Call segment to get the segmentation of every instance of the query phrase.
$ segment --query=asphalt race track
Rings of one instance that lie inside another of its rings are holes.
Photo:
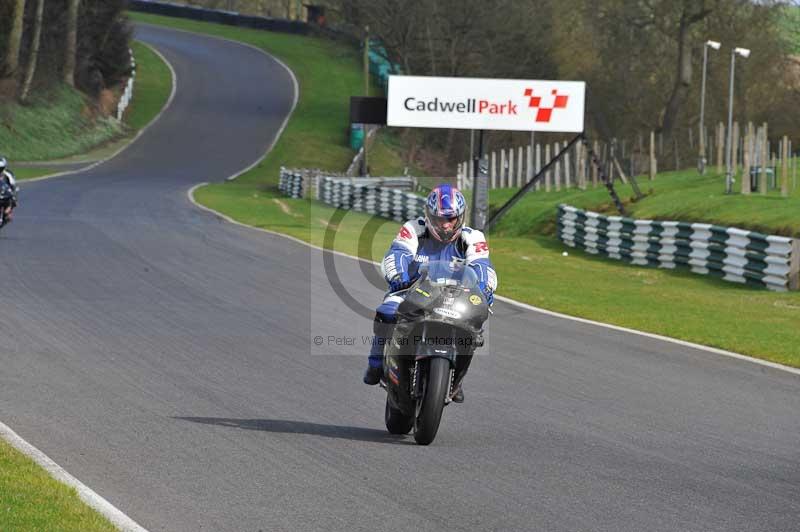
[[[272,141],[293,103],[292,78],[279,64],[249,47],[140,25],[137,37],[157,47],[175,67],[179,86],[172,106],[140,139],[118,157],[83,174],[24,184],[17,219],[0,233],[0,420],[150,531],[474,530],[609,531],[800,531],[800,376],[779,370],[649,338],[535,313],[498,302],[491,326],[488,352],[476,360],[465,385],[466,403],[447,406],[438,438],[431,447],[414,446],[412,437],[390,437],[383,427],[383,392],[360,383],[366,346],[313,346],[314,335],[371,334],[371,323],[339,302],[320,266],[320,252],[287,239],[231,224],[192,205],[185,192],[197,182],[221,180],[254,162]],[[359,262],[339,257],[335,266],[344,286],[369,308],[378,305],[381,291],[365,282]]]

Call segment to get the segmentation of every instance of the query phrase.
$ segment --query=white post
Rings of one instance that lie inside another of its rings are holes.
[[[496,152],[493,151],[491,154],[491,189],[497,188],[496,159]]]
[[[517,172],[515,182],[515,187],[521,187],[523,178],[523,149],[520,145],[517,150],[517,168],[516,166]]]
[[[555,190],[560,192],[561,187],[561,183],[560,162],[562,161],[559,161],[554,164],[554,174]],[[559,145],[556,141],[553,146],[553,158],[557,155],[559,151]]]
[[[513,177],[515,172],[514,155],[514,149],[509,147],[507,156],[508,170],[506,180],[506,187],[513,187]]]
[[[506,186],[506,178],[508,165],[507,158],[507,154],[505,149],[501,149],[500,152],[501,156],[500,161],[500,178],[499,182],[501,188]]]
[[[532,148],[529,144],[526,148],[526,168],[525,181],[526,185],[532,178],[533,176],[533,152]]]
[[[535,163],[533,175],[538,174],[541,168],[541,145],[537,143],[535,146]],[[535,187],[538,191],[542,186],[542,179],[536,185]]]
[[[564,172],[565,184],[566,188],[570,188],[572,186],[571,181],[570,161],[569,156],[569,152],[564,154],[563,162],[564,160]],[[567,147],[568,143],[564,140],[563,145],[564,150]]]
[[[546,172],[545,179],[545,188],[546,192],[550,192],[551,188],[552,173],[552,169]],[[550,161],[550,152],[551,148],[549,143],[545,145],[545,161]]]

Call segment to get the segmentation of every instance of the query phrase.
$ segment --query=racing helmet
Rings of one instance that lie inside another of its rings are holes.
[[[427,199],[425,209],[426,226],[434,238],[445,243],[452,242],[460,235],[464,224],[466,209],[466,201],[462,193],[456,188],[448,184],[442,184],[437,186],[432,190]]]

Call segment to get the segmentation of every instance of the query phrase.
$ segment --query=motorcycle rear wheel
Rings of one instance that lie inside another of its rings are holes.
[[[435,438],[438,431],[445,402],[445,398],[449,390],[450,378],[450,362],[443,358],[436,357],[428,359],[428,364],[424,394],[421,399],[422,403],[414,425],[414,439],[420,445],[429,445]]]
[[[399,410],[392,407],[387,396],[385,411],[385,424],[390,434],[401,435],[408,434],[414,426],[414,419],[413,415],[405,415]]]

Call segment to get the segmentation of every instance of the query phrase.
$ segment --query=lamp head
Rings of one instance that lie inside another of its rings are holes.
[[[706,41],[705,45],[715,50],[719,50],[721,46],[721,43],[716,41],[711,40],[707,40],[709,41]]]
[[[749,57],[751,51],[748,49],[736,47],[734,50],[735,53],[745,58]]]

